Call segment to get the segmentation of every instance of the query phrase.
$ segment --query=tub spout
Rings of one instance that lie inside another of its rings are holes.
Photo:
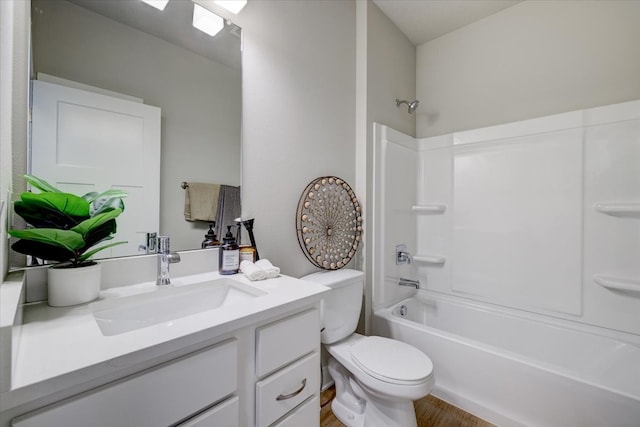
[[[417,280],[413,280],[404,278],[400,278],[398,284],[400,286],[405,286],[414,287],[417,289],[419,289],[419,281]]]

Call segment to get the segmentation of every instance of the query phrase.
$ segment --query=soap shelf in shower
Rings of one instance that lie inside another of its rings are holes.
[[[595,209],[600,212],[608,215],[615,216],[636,217],[640,217],[640,203],[630,203],[599,203],[594,206]]]
[[[442,204],[420,204],[411,206],[411,211],[416,214],[443,214],[446,210],[446,205]]]
[[[635,293],[640,294],[640,281],[636,280],[624,279],[596,275],[594,278],[595,283],[599,285],[608,289],[629,293]]]
[[[429,264],[433,264],[440,265],[445,263],[446,262],[446,258],[441,256],[423,255],[415,255],[412,257],[413,261],[421,263]]]

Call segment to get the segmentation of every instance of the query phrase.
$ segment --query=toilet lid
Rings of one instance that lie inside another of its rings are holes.
[[[373,377],[383,381],[400,384],[416,384],[424,382],[432,373],[433,367],[431,360],[422,352],[411,345],[392,339],[375,336],[371,336],[360,340],[352,346],[350,350],[353,362],[362,370]]]

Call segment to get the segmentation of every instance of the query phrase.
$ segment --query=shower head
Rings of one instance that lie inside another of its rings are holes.
[[[402,100],[396,99],[396,106],[398,107],[402,104],[406,104],[408,107],[408,113],[411,114],[416,111],[417,107],[418,109],[419,101],[417,100],[412,101]]]

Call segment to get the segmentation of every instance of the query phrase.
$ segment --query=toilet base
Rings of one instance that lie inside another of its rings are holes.
[[[334,398],[331,405],[331,409],[336,418],[348,427],[365,427],[364,422],[364,413],[360,414],[356,413],[346,406],[346,405],[336,398]]]
[[[335,382],[336,388],[336,394],[331,407],[333,413],[340,421],[348,427],[417,427],[417,422],[413,402],[409,400],[396,400],[380,399],[378,393],[372,393],[358,383],[343,366],[338,363],[335,359],[331,358],[328,365],[329,371]]]

